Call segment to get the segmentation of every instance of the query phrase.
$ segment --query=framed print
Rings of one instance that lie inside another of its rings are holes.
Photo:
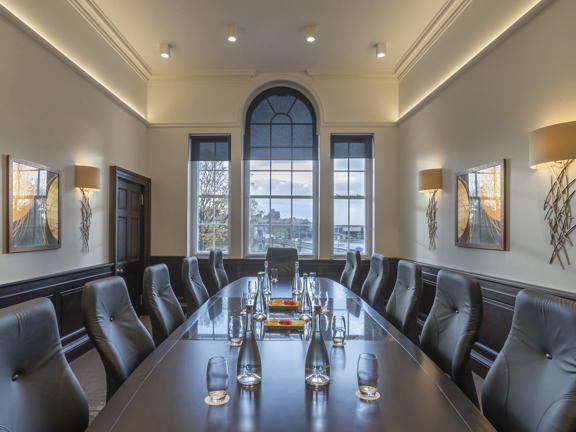
[[[61,247],[61,216],[62,212],[61,199],[61,171],[56,169],[14,157],[8,156],[8,253],[55,249]]]
[[[505,160],[504,159],[456,173],[456,246],[500,250],[505,249]]]

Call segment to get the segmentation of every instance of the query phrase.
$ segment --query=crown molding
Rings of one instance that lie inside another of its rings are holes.
[[[395,67],[394,72],[401,81],[406,75],[422,57],[434,44],[466,8],[473,0],[447,0],[447,1],[404,55]]]
[[[385,69],[328,69],[307,69],[305,74],[315,82],[322,81],[362,80],[365,81],[389,83],[397,83],[398,79],[393,70]]]
[[[138,75],[144,82],[147,82],[152,72],[150,67],[98,6],[93,0],[69,0],[69,2],[92,26],[112,47]]]
[[[185,122],[183,123],[148,123],[148,128],[184,128],[188,129],[201,128],[235,128],[242,127],[242,122],[215,122],[203,123]],[[397,122],[324,122],[319,125],[320,128],[326,127],[327,128],[348,127],[361,128],[368,127],[372,128],[377,127],[397,127]]]
[[[219,70],[194,70],[172,71],[156,71],[151,74],[148,80],[149,84],[156,84],[176,82],[186,81],[201,82],[223,82],[247,82],[257,74],[257,71],[253,69],[230,69],[228,70],[223,69]]]

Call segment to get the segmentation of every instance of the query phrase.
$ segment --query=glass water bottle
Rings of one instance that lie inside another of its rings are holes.
[[[259,321],[264,321],[266,318],[266,303],[263,292],[263,276],[260,272],[258,275],[258,284],[256,298],[254,304],[254,320]]]
[[[271,293],[271,285],[268,268],[268,261],[265,261],[264,264],[263,288],[263,294],[267,296],[272,294]]]
[[[299,272],[299,263],[300,262],[296,261],[295,266],[295,274],[292,285],[292,294],[295,295],[301,295],[302,293],[302,287]]]
[[[237,366],[237,381],[241,384],[248,386],[254,385],[260,383],[262,378],[262,371],[260,354],[256,340],[253,332],[252,313],[252,305],[247,305],[247,326],[238,357]]]
[[[314,330],[307,354],[305,368],[305,377],[306,383],[316,387],[321,387],[329,384],[330,378],[330,369],[329,358],[327,350],[323,340],[320,323],[321,317],[321,305],[314,305]]]
[[[303,274],[303,285],[302,294],[300,300],[300,319],[306,322],[312,321],[312,303],[310,294],[307,288],[308,283],[307,282],[307,274]]]

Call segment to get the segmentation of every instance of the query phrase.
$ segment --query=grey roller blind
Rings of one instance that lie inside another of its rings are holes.
[[[348,159],[352,158],[369,159],[373,158],[373,135],[341,135],[333,134],[331,137],[331,159]]]
[[[190,161],[231,161],[231,141],[230,136],[198,136],[190,135]]]
[[[248,110],[246,121],[246,133],[244,145],[244,160],[318,160],[318,139],[316,133],[316,118],[314,110],[308,99],[302,93],[290,88],[278,87],[265,91],[255,98]]]

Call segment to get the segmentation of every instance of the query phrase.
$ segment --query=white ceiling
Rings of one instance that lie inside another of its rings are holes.
[[[181,71],[211,69],[255,69],[259,71],[301,71],[313,68],[392,70],[444,6],[455,1],[452,0],[190,0],[92,0],[105,15],[153,72],[162,71]],[[226,40],[226,23],[235,23],[238,28],[238,42],[232,43]],[[317,25],[316,43],[306,43],[305,30],[307,24]],[[168,60],[159,57],[159,45],[162,41],[172,45],[172,55]],[[388,55],[382,59],[376,57],[375,44],[384,41],[388,44]]]

